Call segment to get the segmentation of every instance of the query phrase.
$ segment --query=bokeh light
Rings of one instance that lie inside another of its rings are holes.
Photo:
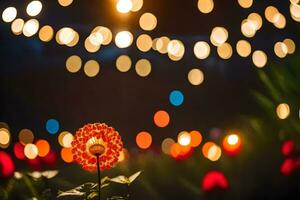
[[[73,142],[74,138],[74,137],[71,133],[68,133],[64,134],[61,141],[61,145],[66,148],[70,148],[72,147],[71,143]]]
[[[122,55],[118,57],[116,61],[116,68],[121,72],[126,72],[130,70],[132,63],[131,58],[129,56],[125,55]]]
[[[146,31],[150,31],[154,29],[157,25],[157,20],[155,16],[151,13],[145,13],[140,17],[139,22],[141,28]]]
[[[157,39],[158,40],[153,40],[153,43],[152,48],[162,54],[166,54],[168,51],[168,45],[170,41],[170,39],[168,37],[164,36]]]
[[[245,20],[243,20],[241,26],[241,31],[244,36],[250,38],[255,36],[257,30],[256,27],[256,23],[254,23],[254,21],[247,19]]]
[[[11,25],[11,31],[14,33],[12,34],[18,35],[22,34],[23,28],[25,23],[23,19],[19,18],[18,18],[14,20]]]
[[[300,4],[299,6],[298,2],[294,1],[296,2],[291,1],[290,8],[290,12],[292,19],[296,21],[296,22],[300,22]]]
[[[118,32],[115,37],[115,43],[117,47],[122,48],[126,48],[130,46],[132,44],[133,40],[133,35],[128,31],[120,31],[122,32]]]
[[[202,136],[200,132],[195,130],[194,130],[190,132],[191,139],[190,146],[195,148],[196,147],[197,147],[201,144],[202,140]]]
[[[213,28],[213,29],[211,33],[210,39],[211,43],[215,46],[219,46],[223,44],[227,41],[228,37],[228,31],[223,27],[217,27]]]
[[[185,52],[185,48],[182,42],[178,40],[171,40],[168,44],[167,49],[169,58],[174,61],[180,60],[183,56]]]
[[[143,0],[132,0],[132,7],[131,11],[136,12],[140,10],[142,8],[143,4]]]
[[[19,141],[24,145],[28,144],[29,143],[33,143],[34,139],[34,135],[32,131],[28,129],[22,129],[19,133],[18,138],[19,136]]]
[[[31,1],[27,6],[26,11],[29,16],[36,16],[41,12],[42,8],[43,7],[41,2],[37,0],[33,0],[35,1]]]
[[[211,171],[207,173],[206,173],[203,179],[202,184],[202,189],[205,191],[211,191],[215,189],[223,189],[223,190],[228,188],[229,186],[228,180],[227,179],[222,172],[216,171]]]
[[[201,12],[205,14],[212,12],[214,7],[214,1],[212,0],[198,0],[198,8],[200,11]]]
[[[71,5],[73,1],[74,0],[58,0],[58,2],[61,6],[65,7]]]
[[[94,60],[89,60],[89,61],[85,63],[84,68],[84,73],[89,77],[95,77],[100,71],[100,66],[98,62]]]
[[[80,57],[76,55],[73,55],[69,57],[66,61],[66,68],[69,72],[74,73],[78,72],[81,68],[82,64],[82,61]]]
[[[185,146],[189,146],[191,142],[191,134],[190,136],[189,132],[185,131],[183,131],[179,133],[177,137],[177,140],[180,145]]]
[[[3,151],[0,151],[0,177],[3,178],[3,177],[6,178],[13,176],[15,169],[15,165],[10,155]],[[5,180],[0,180],[3,181]]]
[[[204,41],[201,41],[197,42],[194,46],[194,52],[195,56],[199,59],[205,59],[209,56],[210,52],[210,47],[208,43]]]
[[[288,54],[293,54],[294,53],[296,49],[296,45],[294,41],[291,39],[288,38],[284,40],[283,43],[287,46],[288,50]]]
[[[73,162],[73,159],[72,148],[62,148],[61,151],[61,157],[64,162],[69,163]]]
[[[149,35],[145,34],[140,35],[137,39],[136,44],[139,50],[143,52],[146,52],[150,50],[152,46],[152,39]]]
[[[172,105],[175,106],[179,106],[183,104],[184,100],[184,96],[182,92],[178,90],[174,90],[170,93],[169,98],[169,100]]]
[[[39,140],[35,143],[35,144],[38,149],[38,156],[43,157],[47,156],[50,151],[50,146],[47,140],[41,139]]]
[[[94,28],[90,35],[89,40],[97,46],[101,45],[99,44],[105,45],[109,45],[112,40],[112,34],[111,30],[106,27],[100,26],[98,26]],[[91,38],[93,38],[93,41],[91,41]]]
[[[118,0],[116,7],[118,11],[118,12],[122,13],[126,13],[131,12],[129,11],[133,8],[133,4],[132,0]]]
[[[288,53],[288,48],[285,43],[281,42],[277,42],[274,46],[274,51],[276,55],[280,58],[282,58],[286,57],[286,56]]]
[[[40,40],[44,42],[48,42],[52,39],[54,35],[54,31],[52,27],[48,25],[46,25],[42,27],[39,32],[39,36]]]
[[[16,157],[17,158],[21,160],[25,159],[24,148],[25,147],[22,143],[18,142],[14,144],[13,150]]]
[[[59,43],[60,43],[64,45],[68,45],[69,44],[73,41],[76,36],[76,31],[73,31],[75,30],[69,27],[65,27],[61,29],[57,32]]]
[[[221,44],[221,45],[217,47],[217,52],[219,56],[223,59],[227,59],[231,58],[231,57],[233,53],[233,51],[231,45],[228,43],[225,43]]]
[[[47,119],[46,126],[46,130],[51,134],[56,134],[59,130],[59,122],[55,119],[49,119],[48,121]]]
[[[289,117],[290,113],[290,108],[288,104],[286,103],[282,103],[278,105],[276,109],[277,117],[278,115],[279,119],[285,119]]]
[[[250,8],[252,6],[253,2],[253,0],[238,0],[239,5],[243,8]]]
[[[100,49],[101,45],[99,44],[100,45],[95,45],[95,40],[93,43],[93,39],[92,41],[90,37],[92,36],[90,36],[87,38],[86,39],[84,43],[85,49],[90,53],[94,53],[98,51]]]
[[[3,21],[8,23],[13,21],[16,17],[17,15],[17,11],[15,7],[9,7],[5,9],[2,13],[2,19]]]
[[[207,142],[203,145],[202,150],[202,155],[203,153],[204,157],[207,157],[209,149],[216,144],[212,142]]]
[[[34,35],[38,32],[39,28],[39,22],[35,19],[31,19],[27,21],[26,21],[23,27],[23,33],[26,37],[30,37]]]
[[[247,57],[251,54],[252,50],[251,44],[248,41],[244,40],[239,40],[236,45],[236,49],[239,56],[240,55],[242,57]]]
[[[292,140],[288,140],[286,141],[282,144],[281,151],[284,156],[288,156],[292,155],[292,154],[295,150],[296,149],[296,145],[294,141]]]
[[[196,86],[202,84],[204,80],[204,75],[202,71],[200,69],[194,68],[195,69],[191,69],[188,74],[188,80],[191,84]]]
[[[24,153],[27,158],[33,160],[31,159],[35,159],[38,155],[38,149],[36,145],[34,144],[28,143],[30,144],[26,144],[24,149]]]
[[[256,50],[253,54],[252,56],[252,60],[254,64],[256,67],[260,68],[264,67],[267,63],[267,55],[265,54],[266,53],[260,50]]]
[[[143,149],[147,149],[151,146],[152,142],[152,138],[151,134],[145,131],[141,131],[143,132],[138,133],[136,137],[136,143],[139,148]]]
[[[0,148],[7,148],[9,146],[11,138],[10,137],[10,133],[8,129],[4,128],[0,128]]]
[[[206,156],[209,160],[214,162],[220,159],[221,155],[222,155],[222,151],[220,147],[217,145],[215,144],[210,147],[209,148],[207,154],[207,156]]]
[[[162,128],[168,126],[169,122],[170,122],[170,118],[169,114],[165,111],[164,110],[161,110],[157,111],[154,115],[154,121],[155,125]]]
[[[240,152],[241,146],[241,140],[238,134],[229,134],[228,136],[227,134],[223,140],[223,144],[222,142],[223,148],[224,150],[227,155],[234,156]]]
[[[268,6],[265,10],[265,17],[269,22],[274,23],[274,16],[279,12],[277,8],[273,6]]]
[[[146,77],[147,76],[151,73],[152,67],[150,61],[149,61],[146,59],[142,59],[138,60],[138,61],[135,66],[135,70],[138,75],[142,77]]]
[[[257,13],[252,13],[250,14],[249,14],[247,19],[253,22],[254,26],[256,31],[260,29],[261,29],[262,25],[263,25],[263,21],[261,16]]]
[[[175,141],[171,138],[168,138],[164,139],[161,145],[162,151],[164,153],[168,155],[171,153],[171,148],[174,143],[175,145]]]

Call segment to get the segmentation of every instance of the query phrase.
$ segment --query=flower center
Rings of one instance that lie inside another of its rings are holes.
[[[90,146],[89,149],[88,149],[91,154],[95,156],[99,156],[103,154],[105,151],[105,147],[103,145],[99,144],[94,144]]]

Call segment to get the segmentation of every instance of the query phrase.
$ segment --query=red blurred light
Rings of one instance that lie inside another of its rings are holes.
[[[57,156],[56,154],[52,149],[45,157],[41,158],[44,164],[45,164],[50,167],[55,167],[57,163]]]
[[[285,175],[289,175],[293,172],[294,168],[294,163],[293,159],[289,158],[285,160],[282,164],[280,169],[281,173]]]
[[[0,176],[3,177],[8,177],[12,176],[15,170],[15,166],[10,155],[3,151],[0,151]]]
[[[205,191],[210,191],[217,188],[226,190],[229,186],[229,183],[227,179],[223,173],[218,171],[209,171],[204,177],[202,183],[202,189]]]
[[[25,160],[27,161],[27,163],[32,170],[40,171],[42,169],[40,159],[41,158],[37,157],[34,159],[29,159]]]
[[[281,151],[284,156],[288,156],[292,154],[295,149],[295,142],[292,140],[289,140],[285,141],[282,145]]]
[[[13,148],[15,156],[19,159],[24,160],[25,158],[24,149],[24,145],[19,142],[15,143],[15,144]]]

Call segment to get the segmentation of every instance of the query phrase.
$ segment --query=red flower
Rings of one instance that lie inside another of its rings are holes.
[[[100,165],[100,169],[103,170],[112,168],[115,163],[118,162],[118,158],[123,148],[123,144],[120,136],[118,132],[114,128],[110,127],[103,123],[95,123],[93,124],[88,124],[78,130],[75,135],[74,139],[72,143],[72,152],[74,161],[82,165],[83,169],[90,170],[97,170],[97,165],[96,156],[99,156]]]

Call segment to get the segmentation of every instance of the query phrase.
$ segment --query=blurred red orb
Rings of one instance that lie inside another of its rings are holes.
[[[24,145],[19,142],[15,143],[15,144],[13,148],[14,152],[14,153],[17,158],[21,160],[24,160],[25,158],[24,149]]]
[[[228,188],[229,187],[229,183],[227,179],[223,173],[218,171],[211,171],[207,173],[206,174],[203,179],[202,184],[202,189],[205,191],[211,191],[218,188],[220,189],[224,189],[224,190]]]
[[[284,156],[288,156],[292,154],[295,149],[295,142],[292,140],[289,140],[285,141],[282,145],[281,151]]]
[[[12,159],[10,155],[3,151],[0,151],[0,176],[5,178],[10,177],[14,174],[15,168],[15,166]]]

